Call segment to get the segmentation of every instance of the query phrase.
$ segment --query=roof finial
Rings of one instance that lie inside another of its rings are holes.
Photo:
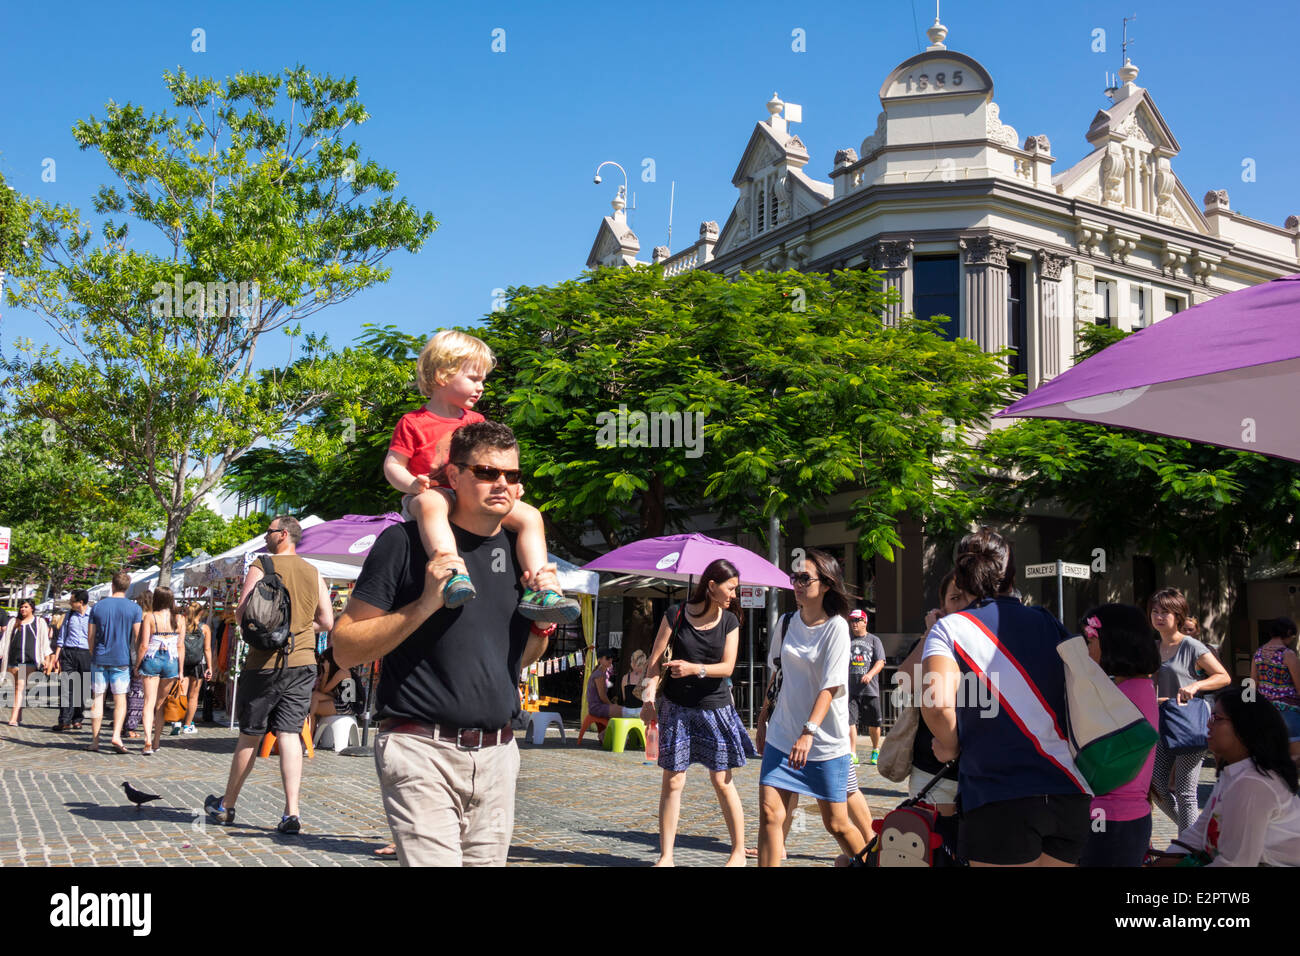
[[[927,35],[932,44],[926,49],[930,51],[946,50],[946,46],[943,42],[948,32],[947,28],[940,22],[939,5],[939,0],[936,0],[936,14],[934,23],[927,31]]]

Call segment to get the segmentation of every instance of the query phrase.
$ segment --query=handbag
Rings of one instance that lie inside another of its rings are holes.
[[[913,748],[920,721],[920,707],[909,705],[900,709],[896,720],[883,741],[879,751],[877,762],[877,770],[884,778],[893,782],[901,782],[907,779],[912,769]]]
[[[1138,708],[1090,656],[1084,638],[1077,636],[1057,644],[1057,652],[1064,664],[1068,723],[1068,745],[1076,766],[1096,796],[1104,795],[1132,781],[1139,775],[1156,743],[1157,733]],[[1202,729],[1201,748],[1206,743]]]
[[[1210,708],[1209,702],[1201,698],[1194,698],[1185,704],[1179,704],[1176,697],[1171,697],[1160,705],[1160,717],[1159,740],[1170,754],[1200,753],[1206,750]]]
[[[765,697],[769,715],[773,714],[782,684],[783,676],[779,652],[774,660],[774,669],[773,678],[766,690]],[[795,612],[788,612],[782,616],[779,628],[779,642],[778,647],[782,646],[791,620]]]
[[[188,710],[188,699],[181,691],[181,682],[176,679],[167,695],[164,708],[164,721],[170,723],[184,720]]]

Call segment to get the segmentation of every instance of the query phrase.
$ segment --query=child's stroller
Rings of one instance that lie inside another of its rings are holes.
[[[857,864],[872,867],[934,867],[967,865],[957,856],[957,834],[958,816],[941,817],[935,806],[925,801],[925,797],[955,762],[948,763],[912,798],[906,800],[872,825],[876,835],[860,855]]]

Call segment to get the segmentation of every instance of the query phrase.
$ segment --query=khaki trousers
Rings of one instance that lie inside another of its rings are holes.
[[[505,866],[513,829],[516,780],[521,759],[515,742],[475,750],[461,750],[454,742],[401,733],[382,733],[377,739],[374,751],[385,811],[402,866]]]

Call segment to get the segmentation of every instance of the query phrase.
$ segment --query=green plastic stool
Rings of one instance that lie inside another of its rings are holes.
[[[640,740],[640,749],[644,750],[646,743],[646,730],[644,722],[638,718],[611,718],[605,731],[602,745],[604,750],[618,753],[622,753],[630,735],[634,735]]]

